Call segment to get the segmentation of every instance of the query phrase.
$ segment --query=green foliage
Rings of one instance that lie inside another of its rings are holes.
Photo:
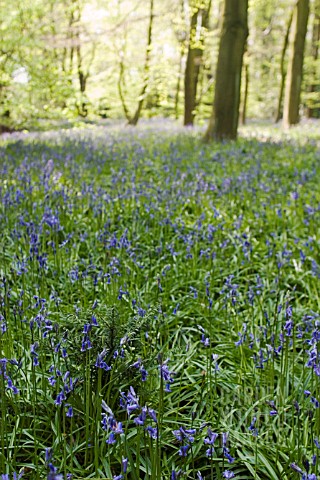
[[[80,116],[96,120],[100,118],[124,118],[118,88],[120,63],[123,67],[122,87],[129,111],[134,112],[144,79],[143,69],[147,39],[141,32],[147,32],[148,20],[144,5],[137,0],[119,0],[112,2],[69,0],[48,1],[38,0],[31,2],[16,0],[6,3],[2,0],[0,4],[0,123],[22,128],[40,118],[48,120],[66,119],[70,120]],[[182,113],[183,97],[183,79],[191,17],[194,10],[208,5],[208,1],[163,0],[155,3],[154,27],[149,76],[149,83],[145,96],[145,107],[144,116],[175,116]],[[248,109],[248,117],[274,117],[279,93],[281,48],[287,22],[294,4],[293,0],[269,1],[251,0],[250,5],[250,33],[248,41],[248,58],[250,78]],[[210,116],[215,80],[215,71],[222,13],[222,0],[212,3],[208,30],[197,27],[190,33],[195,47],[204,48],[200,74],[196,113],[199,124]],[[312,42],[312,29],[314,13],[318,7],[316,0],[312,4],[307,47],[303,104],[306,108],[319,103],[318,78],[319,60],[315,60]]]

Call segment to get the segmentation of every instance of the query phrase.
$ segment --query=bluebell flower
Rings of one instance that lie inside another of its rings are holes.
[[[246,323],[243,323],[242,330],[241,332],[238,332],[239,339],[236,343],[235,341],[235,346],[239,346],[243,344],[246,339],[246,333],[247,327]]]
[[[140,408],[139,404],[139,400],[132,386],[131,386],[126,396],[124,392],[120,392],[120,406],[125,409],[127,410],[128,415],[130,415],[133,411],[138,409]]]
[[[58,393],[54,403],[59,406],[62,405],[63,401],[67,398],[66,397],[64,393],[64,391],[62,391]]]
[[[157,423],[157,418],[155,410],[151,409],[152,408],[148,408],[148,413],[151,419],[154,420],[155,423]]]
[[[303,470],[297,465],[295,463],[291,463],[290,465],[291,469],[300,474],[303,474]]]
[[[177,480],[182,474],[183,473],[181,469],[179,471],[173,470],[170,477],[170,480]]]
[[[294,327],[293,321],[291,317],[290,317],[286,322],[284,326],[285,334],[290,337],[292,336],[292,331]]]
[[[214,444],[217,438],[218,438],[218,434],[213,432],[210,427],[208,427],[207,436],[204,440],[204,444],[207,445],[209,445],[209,447],[206,451],[206,456],[211,458],[214,452]]]
[[[220,369],[218,363],[219,355],[217,354],[212,353],[211,358],[212,361],[214,365],[215,370],[218,372]]]
[[[182,445],[181,447],[180,445],[179,451],[179,455],[183,457],[187,456],[187,452],[189,448],[189,445]]]
[[[11,390],[13,394],[17,395],[18,393],[19,395],[19,392],[18,388],[14,385],[13,384],[13,383],[10,377],[7,376],[6,378],[7,380],[7,389]]]
[[[210,345],[210,341],[209,337],[205,337],[204,333],[203,335],[202,333],[201,340],[201,341],[205,347],[209,347]]]
[[[258,431],[256,427],[255,428],[255,424],[257,419],[258,418],[254,417],[253,418],[249,427],[248,427],[250,431],[251,431],[253,436],[258,436]]]
[[[150,426],[148,426],[147,425],[146,430],[151,438],[153,439],[157,439],[158,435],[158,431],[157,427],[154,427],[154,428]]]
[[[47,480],[64,480],[63,477],[63,475],[56,472],[49,472],[47,476]]]
[[[116,443],[116,438],[114,432],[111,432],[107,440],[106,439],[106,443],[110,445]]]
[[[208,427],[207,432],[207,436],[204,440],[204,444],[213,446],[217,438],[218,438],[218,434],[212,431],[210,427]]]
[[[98,304],[98,300],[96,299],[95,298],[93,305],[92,306],[92,310],[95,310]]]
[[[194,436],[196,433],[196,429],[186,429],[183,427],[181,427],[177,430],[173,430],[172,432],[178,441],[181,442],[188,441],[186,442],[193,443],[194,441]]]
[[[140,357],[139,357],[137,361],[132,364],[131,367],[138,369],[139,369],[142,363],[142,361]]]
[[[178,302],[177,304],[173,310],[173,315],[177,315],[176,314],[179,308],[180,304]]]
[[[128,463],[128,459],[123,457],[122,457],[122,467],[123,473],[126,473],[127,471]]]
[[[191,286],[190,287],[190,293],[194,294],[193,295],[193,298],[196,299],[198,298],[198,294],[197,289]]]
[[[142,382],[145,382],[147,380],[148,374],[147,370],[146,370],[142,365],[140,369],[141,377]]]
[[[169,385],[174,381],[173,378],[174,372],[170,371],[167,364],[169,360],[170,359],[166,359],[166,360],[160,363],[159,368],[161,378]],[[166,390],[169,391],[171,390]]]
[[[52,449],[46,449],[45,452],[45,459],[49,469],[49,474],[48,472],[47,480],[63,480],[63,475],[58,473],[57,468],[51,463],[52,455]]]
[[[66,416],[70,418],[73,417],[73,410],[72,406],[69,406],[67,412],[66,411]]]
[[[137,426],[141,426],[145,423],[147,415],[147,407],[143,407],[139,416],[135,418],[134,417],[134,422]]]
[[[52,448],[46,448],[45,451],[45,462],[48,463],[51,461],[53,453],[52,450]]]
[[[31,354],[34,366],[38,366],[39,365],[38,354],[36,350],[37,350],[39,346],[38,342],[33,343],[35,344],[31,344],[30,349]]]
[[[297,401],[295,399],[293,403],[295,409],[297,413],[300,413],[300,407]]]
[[[7,331],[7,325],[3,317],[1,318],[0,319],[0,331],[2,335]]]
[[[6,358],[2,358],[1,360],[0,358],[0,375],[6,375],[6,371],[8,360]]]
[[[223,454],[226,459],[227,457],[227,459],[229,463],[233,463],[234,462],[234,458],[230,455],[230,452],[228,448],[227,447],[227,443],[229,434],[227,432],[223,432],[225,433],[222,433],[222,442]]]
[[[92,348],[92,345],[90,339],[88,335],[85,335],[83,338],[83,340],[81,346],[81,352],[86,352],[84,351],[88,350]]]
[[[20,480],[24,474],[26,470],[22,469],[21,470],[19,473],[13,472],[12,476],[12,480]],[[1,476],[1,480],[11,480],[10,475],[8,474],[2,474]]]
[[[233,463],[235,459],[231,456],[228,448],[224,447],[223,448],[223,454],[226,459],[227,457],[228,463]]]
[[[129,340],[128,336],[126,335],[120,339],[120,346],[122,346],[126,344]]]
[[[268,402],[270,406],[273,409],[271,410],[270,410],[269,414],[271,415],[269,416],[274,416],[278,415],[278,412],[274,401],[269,401],[271,402]]]
[[[225,470],[223,473],[223,477],[227,479],[230,479],[235,477],[235,475],[232,471],[228,470]]]
[[[111,367],[107,365],[104,359],[107,353],[108,352],[104,349],[100,354],[98,354],[95,365],[98,368],[100,368],[106,371],[112,370],[111,369]]]

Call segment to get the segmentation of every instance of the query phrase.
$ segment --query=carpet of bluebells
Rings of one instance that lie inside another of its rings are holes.
[[[104,127],[37,134],[14,134],[1,140],[0,167],[0,480],[24,479],[55,480],[89,478],[115,480],[215,479],[314,480],[320,477],[320,183],[320,153],[316,141],[281,141],[242,139],[236,143],[203,145],[196,133],[160,126],[136,130]]]

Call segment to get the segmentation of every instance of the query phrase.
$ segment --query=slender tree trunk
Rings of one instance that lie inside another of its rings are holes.
[[[184,53],[184,49],[182,46],[180,49],[179,72],[178,73],[178,75],[176,88],[175,101],[175,108],[174,106],[175,114],[175,118],[178,119],[179,117],[179,105],[180,91],[181,79],[183,67]]]
[[[241,78],[243,58],[248,32],[248,0],[225,0],[222,29],[220,40],[218,59],[216,73],[216,80],[214,104],[212,114],[205,137],[206,142],[212,139],[222,140],[225,139],[235,139],[237,135],[241,86]]]
[[[177,38],[179,42],[180,48],[179,68],[176,86],[175,100],[174,105],[175,118],[178,119],[179,117],[179,105],[180,101],[181,81],[183,77],[183,68],[185,56],[187,49],[186,42],[187,44],[187,32],[189,28],[189,24],[188,20],[189,14],[188,4],[188,0],[180,0],[180,4],[181,16],[182,21],[185,25],[185,29],[179,30],[177,34]]]
[[[285,62],[286,54],[289,42],[290,31],[292,23],[293,17],[293,11],[289,18],[284,39],[281,55],[280,65],[281,79],[280,89],[279,93],[277,109],[275,120],[275,122],[279,122],[282,117],[283,111],[282,107],[283,101],[283,97],[285,84],[286,74]]]
[[[247,113],[248,96],[249,88],[250,75],[249,72],[249,65],[248,61],[246,61],[244,67],[244,82],[245,84],[244,89],[242,106],[240,120],[241,125],[246,125]]]
[[[319,57],[320,33],[320,1],[318,0],[318,3],[316,3],[315,8],[314,18],[312,32],[312,57],[314,64],[312,74],[312,82],[309,86],[308,90],[311,94],[317,90],[317,84],[315,83],[316,75],[316,63]],[[313,102],[311,98],[311,104],[307,110],[307,117],[312,119],[315,115],[316,110],[319,112],[320,92],[319,94],[318,106],[314,107],[312,104]]]
[[[96,45],[95,41],[90,42],[91,52],[84,57],[82,45],[81,30],[82,5],[79,0],[71,0],[71,8],[69,20],[69,31],[71,46],[70,44],[69,61],[70,78],[72,78],[73,69],[74,63],[76,70],[80,97],[77,105],[78,114],[83,117],[86,117],[88,113],[88,106],[86,93],[88,80],[90,75],[90,67],[94,59],[96,50]]]
[[[299,112],[301,88],[303,71],[304,53],[305,40],[309,13],[309,0],[298,0],[295,9],[292,21],[293,25],[291,43],[291,49],[285,88],[283,124],[287,128],[298,123],[299,121]]]
[[[198,62],[201,61],[201,54],[199,49],[195,49],[193,44],[195,41],[195,33],[197,25],[198,18],[198,14],[201,14],[199,9],[191,16],[191,23],[189,43],[185,72],[184,83],[185,96],[184,103],[184,126],[193,125],[194,121],[195,113],[195,107],[196,91],[197,87],[198,77],[200,66]]]
[[[121,50],[120,55],[120,57],[118,85],[118,90],[121,103],[126,119],[129,123],[131,119],[130,111],[129,110],[126,103],[122,85],[123,85],[124,81],[124,75],[125,71],[124,62],[124,54]]]
[[[80,95],[80,102],[78,110],[79,116],[86,117],[88,113],[87,105],[85,100],[86,92],[87,80],[89,75],[89,71],[85,72],[83,66],[83,62],[80,43],[78,43],[76,47],[77,63],[77,69],[79,85]],[[78,42],[80,42],[80,38],[78,38]]]
[[[152,42],[152,36],[154,13],[154,0],[150,0],[150,11],[147,42],[145,61],[144,68],[144,78],[143,85],[140,92],[138,104],[136,110],[134,114],[130,119],[128,123],[131,125],[136,126],[139,120],[143,106],[147,89],[149,84],[150,69],[150,65]]]
[[[211,0],[203,7],[197,7],[192,15],[191,19],[190,34],[186,65],[184,82],[185,90],[185,100],[184,121],[184,125],[187,126],[193,125],[195,116],[198,83],[200,70],[202,62],[203,52],[204,46],[205,32],[208,28],[210,11],[211,9]]]

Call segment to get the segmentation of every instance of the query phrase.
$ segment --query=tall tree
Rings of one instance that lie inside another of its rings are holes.
[[[241,77],[243,58],[248,32],[248,0],[225,0],[224,7],[222,30],[220,40],[216,74],[216,80],[214,102],[212,113],[207,131],[205,135],[205,140],[208,141],[214,138],[218,140],[227,139],[236,139],[238,126],[241,84]]]
[[[240,115],[240,121],[241,125],[246,125],[247,115],[248,98],[249,92],[249,83],[250,79],[249,64],[249,56],[247,46],[246,44],[243,63],[244,83],[243,95],[241,112]]]
[[[185,62],[185,57],[187,53],[188,47],[189,13],[188,4],[188,0],[180,0],[180,16],[174,16],[173,22],[175,34],[179,47],[179,52],[178,71],[176,85],[176,89],[174,99],[174,106],[175,118],[178,119],[179,117],[179,111],[180,95],[181,85],[184,74],[183,70]]]
[[[320,0],[316,0],[314,7],[314,13],[312,31],[312,44],[311,46],[312,50],[311,54],[312,58],[312,62],[311,81],[308,87],[308,91],[310,95],[309,106],[308,104],[307,114],[308,118],[312,118],[315,116],[319,116],[320,108],[319,77],[317,77],[318,72],[317,65],[319,58],[320,36]]]
[[[209,18],[211,7],[211,0],[198,0],[191,3],[191,20],[187,58],[185,72],[184,84],[185,86],[185,98],[184,121],[184,126],[193,125],[195,116],[195,112],[197,100],[197,89],[204,48],[204,43],[206,31],[208,30]]]
[[[282,117],[283,112],[282,110],[284,89],[285,85],[286,75],[286,66],[285,64],[287,48],[288,48],[290,32],[291,27],[293,18],[293,11],[290,15],[287,25],[286,31],[283,43],[281,54],[280,64],[281,78],[279,94],[278,101],[277,110],[275,120],[278,123]]]
[[[150,0],[150,8],[148,28],[147,38],[147,42],[145,54],[145,59],[143,73],[144,76],[142,86],[138,98],[138,103],[135,111],[133,115],[131,115],[127,106],[125,102],[123,90],[124,68],[124,63],[123,56],[121,53],[120,64],[120,68],[118,84],[118,88],[119,94],[123,109],[129,124],[130,125],[136,126],[140,118],[144,102],[149,84],[150,74],[150,63],[151,59],[152,39],[153,26],[154,14],[154,0]]]
[[[285,127],[289,127],[299,122],[299,112],[301,88],[303,71],[304,53],[305,40],[306,36],[309,13],[309,0],[297,0],[294,12],[292,23],[291,48],[287,75],[285,89],[284,107],[283,122]]]

